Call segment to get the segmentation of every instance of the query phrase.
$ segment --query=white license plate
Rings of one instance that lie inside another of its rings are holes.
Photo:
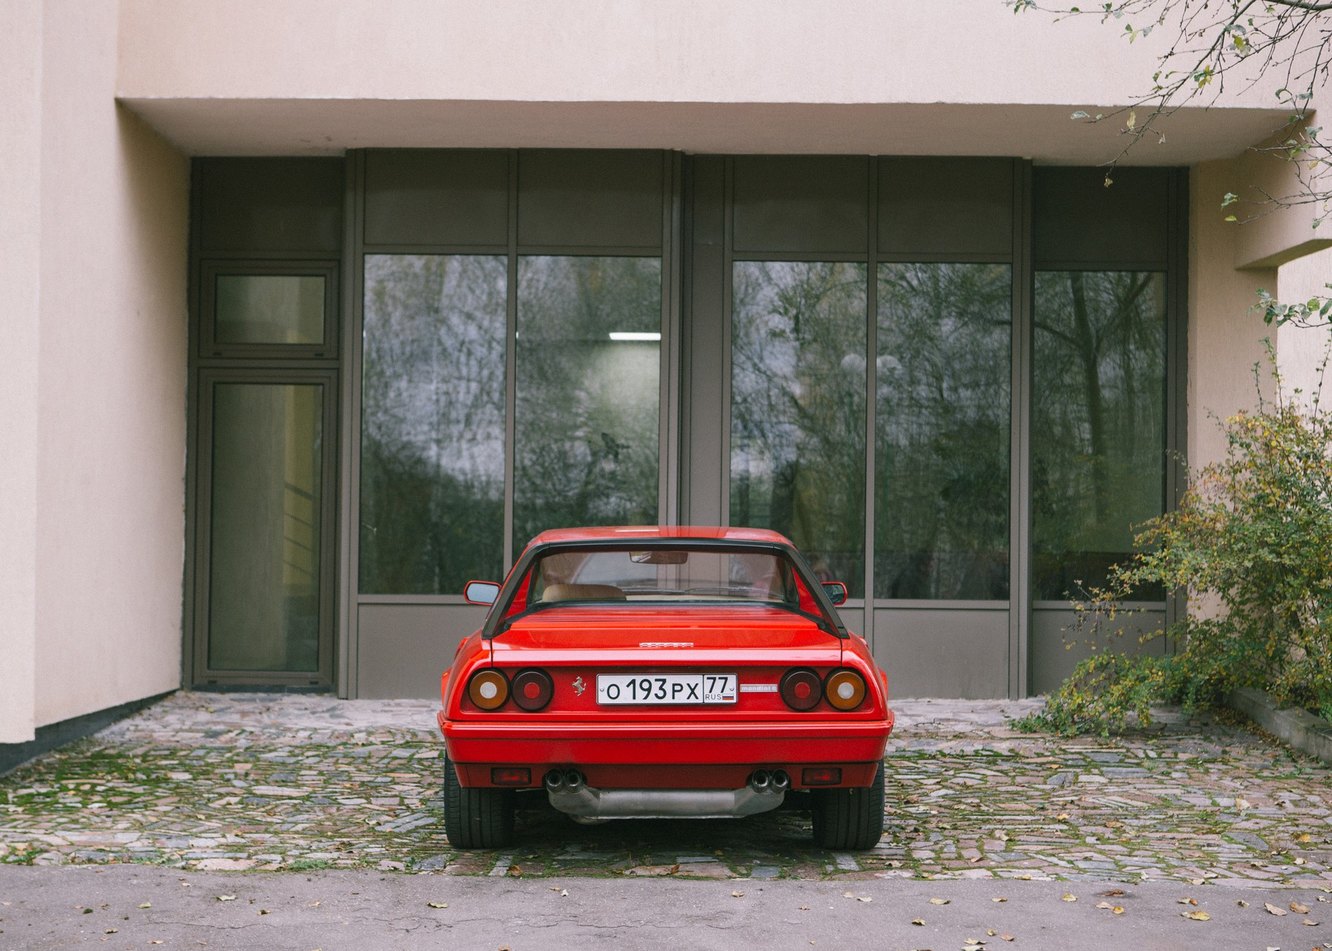
[[[737,674],[704,673],[700,674],[598,674],[597,679],[597,703],[603,705],[665,705],[732,704],[737,702]]]

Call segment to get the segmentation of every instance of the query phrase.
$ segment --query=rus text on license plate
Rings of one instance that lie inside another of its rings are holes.
[[[737,701],[737,674],[700,673],[696,674],[600,674],[597,678],[597,702],[602,705],[645,704],[665,705],[670,704],[729,704]]]

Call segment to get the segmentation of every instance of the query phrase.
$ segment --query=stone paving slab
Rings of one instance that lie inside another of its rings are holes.
[[[1015,731],[1010,721],[1036,709],[1040,702],[897,701],[898,726],[887,753],[887,826],[880,844],[868,852],[833,854],[812,848],[807,815],[782,811],[742,820],[630,821],[578,826],[533,796],[535,808],[518,813],[518,844],[506,853],[453,850],[442,835],[441,750],[432,701],[344,701],[312,695],[182,693],[67,748],[50,753],[0,779],[0,863],[49,865],[138,862],[205,871],[355,868],[481,876],[662,876],[708,879],[975,879],[1134,883],[1156,880],[1248,887],[1332,888],[1332,769],[1240,726],[1163,711],[1158,730],[1126,737],[1065,739]]]

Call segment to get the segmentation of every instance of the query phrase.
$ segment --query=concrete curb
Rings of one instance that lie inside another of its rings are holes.
[[[1229,705],[1247,716],[1260,726],[1293,747],[1316,757],[1326,763],[1332,764],[1332,724],[1302,709],[1294,708],[1279,708],[1273,699],[1265,693],[1253,688],[1239,688],[1229,695]]]

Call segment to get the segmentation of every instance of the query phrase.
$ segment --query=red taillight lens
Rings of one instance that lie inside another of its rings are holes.
[[[523,710],[531,712],[539,711],[548,705],[553,695],[553,683],[551,677],[542,670],[530,669],[519,672],[513,679],[511,689],[514,703]]]
[[[848,669],[842,669],[832,673],[825,682],[824,691],[828,701],[834,708],[845,711],[854,709],[862,703],[866,694],[865,681],[858,672]]]
[[[822,684],[818,675],[812,670],[798,667],[787,672],[780,681],[779,691],[785,703],[793,710],[804,711],[813,709],[820,701],[822,690]]]
[[[501,672],[488,668],[473,675],[468,685],[469,697],[478,708],[488,711],[499,709],[507,701],[510,692],[508,682]]]

